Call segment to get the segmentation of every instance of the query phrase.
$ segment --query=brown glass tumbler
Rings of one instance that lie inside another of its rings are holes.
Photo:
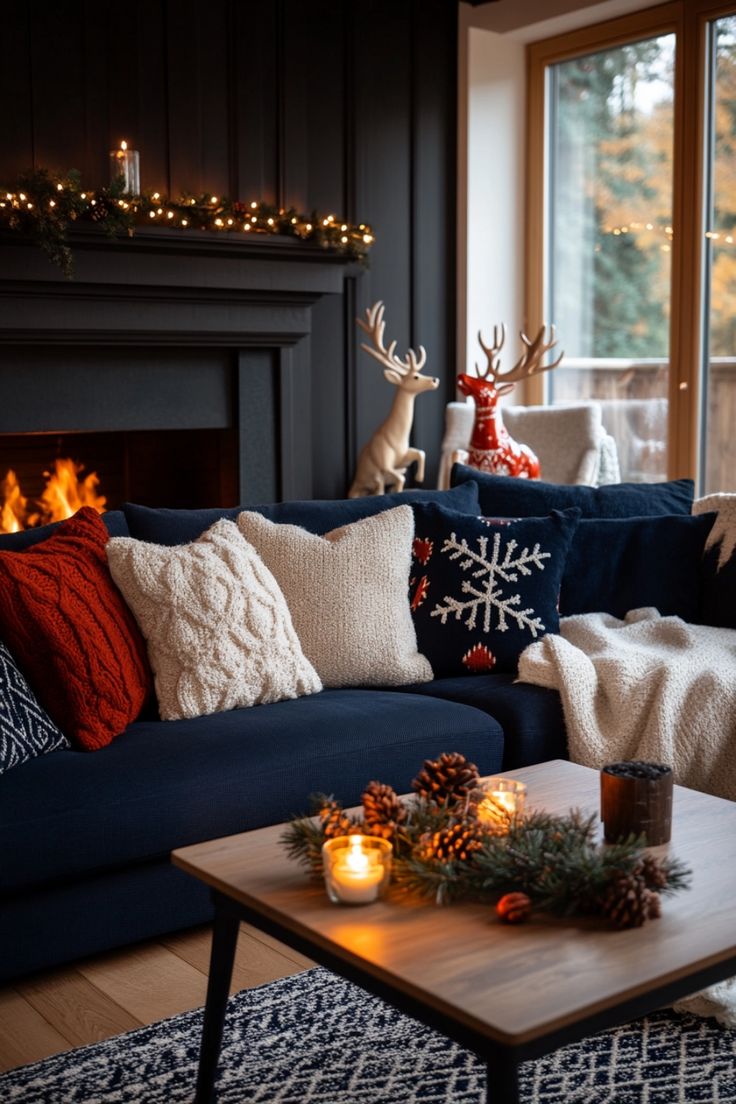
[[[613,763],[601,769],[601,818],[604,828],[604,838],[607,843],[614,843],[632,834],[645,836],[648,847],[669,842],[671,835],[673,784],[672,769],[668,766],[637,761]]]

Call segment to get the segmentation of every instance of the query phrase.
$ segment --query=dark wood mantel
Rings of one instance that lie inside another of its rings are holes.
[[[70,280],[32,242],[6,234],[0,241],[0,344],[83,344],[248,346],[294,344],[310,332],[310,308],[322,295],[342,293],[345,278],[359,276],[363,267],[346,257],[311,243],[278,236],[247,239],[226,233],[145,229],[128,238],[111,239],[100,230],[92,228],[73,232],[74,274]]]

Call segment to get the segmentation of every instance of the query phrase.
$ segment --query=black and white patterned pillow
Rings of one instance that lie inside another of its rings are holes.
[[[67,739],[40,705],[6,645],[0,640],[0,775],[12,768],[45,753],[70,746]]]

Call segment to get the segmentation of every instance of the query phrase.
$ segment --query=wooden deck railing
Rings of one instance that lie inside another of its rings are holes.
[[[617,441],[622,480],[653,480],[666,478],[667,468],[666,444],[668,378],[668,361],[661,359],[593,358],[568,358],[554,372],[550,381],[552,402],[557,403],[591,399],[601,402],[605,427]],[[736,357],[713,357],[710,361],[707,389],[707,418],[704,432],[706,444],[704,481],[705,491],[736,491]]]

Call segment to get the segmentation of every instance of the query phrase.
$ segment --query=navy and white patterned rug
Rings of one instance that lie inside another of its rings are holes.
[[[217,1086],[219,1104],[486,1104],[484,1069],[474,1056],[324,969],[318,968],[237,995],[230,1001]],[[712,1021],[661,1012],[620,1029],[602,1033],[521,1068],[521,1093],[524,1104],[736,1104],[736,1031],[720,1028]],[[0,1075],[0,1100],[5,1104],[191,1104],[196,1077],[202,1013],[200,1009]]]

